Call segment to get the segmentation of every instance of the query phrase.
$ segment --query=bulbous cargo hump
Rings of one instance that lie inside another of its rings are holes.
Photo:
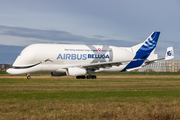
[[[123,61],[132,60],[134,58],[135,54],[135,53],[129,51],[129,50],[119,47],[112,47],[113,51],[113,61]]]

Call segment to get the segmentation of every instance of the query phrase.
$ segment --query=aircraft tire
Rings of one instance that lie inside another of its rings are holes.
[[[96,75],[87,75],[87,76],[86,78],[83,74],[82,76],[76,76],[76,79],[86,79],[84,78],[91,79],[96,79]]]
[[[76,76],[76,79],[80,79],[80,76]]]
[[[83,74],[83,76],[81,76],[81,79],[85,79],[86,78]]]
[[[29,76],[27,76],[27,79],[31,79],[31,77]]]
[[[96,75],[92,75],[92,79],[96,79]]]
[[[76,79],[83,79],[87,78],[83,75],[81,76],[76,76]]]

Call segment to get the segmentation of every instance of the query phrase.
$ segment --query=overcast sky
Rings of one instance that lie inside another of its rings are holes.
[[[24,47],[34,43],[49,43],[82,44],[102,44],[129,47],[144,41],[153,31],[160,31],[161,33],[156,51],[160,56],[158,57],[164,57],[167,46],[173,46],[175,51],[175,60],[180,60],[180,51],[179,47],[180,39],[180,0],[110,0],[0,0],[0,46],[3,46],[0,52],[0,63],[13,63],[16,57]],[[12,57],[9,57],[8,53],[13,53]],[[8,47],[8,52],[3,49]]]

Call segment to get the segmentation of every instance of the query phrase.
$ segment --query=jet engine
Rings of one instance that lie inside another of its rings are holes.
[[[68,68],[67,71],[67,75],[71,76],[75,76],[86,75],[87,72],[86,69],[74,67],[75,68]]]

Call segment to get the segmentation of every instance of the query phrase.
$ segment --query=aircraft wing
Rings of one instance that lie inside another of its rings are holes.
[[[136,59],[132,60],[122,61],[112,62],[108,62],[94,63],[86,65],[81,65],[76,67],[79,67],[94,70],[98,70],[99,68],[103,68],[115,66],[119,66],[125,64],[129,62],[134,61],[145,60],[143,59]]]
[[[61,68],[63,69],[67,69],[73,67],[78,67],[87,69],[92,70],[99,70],[101,68],[111,67],[114,66],[118,66],[128,63],[132,61],[136,61],[143,60],[145,59],[135,59],[133,60],[121,61],[107,62],[95,63],[83,65],[69,66],[66,68]]]

